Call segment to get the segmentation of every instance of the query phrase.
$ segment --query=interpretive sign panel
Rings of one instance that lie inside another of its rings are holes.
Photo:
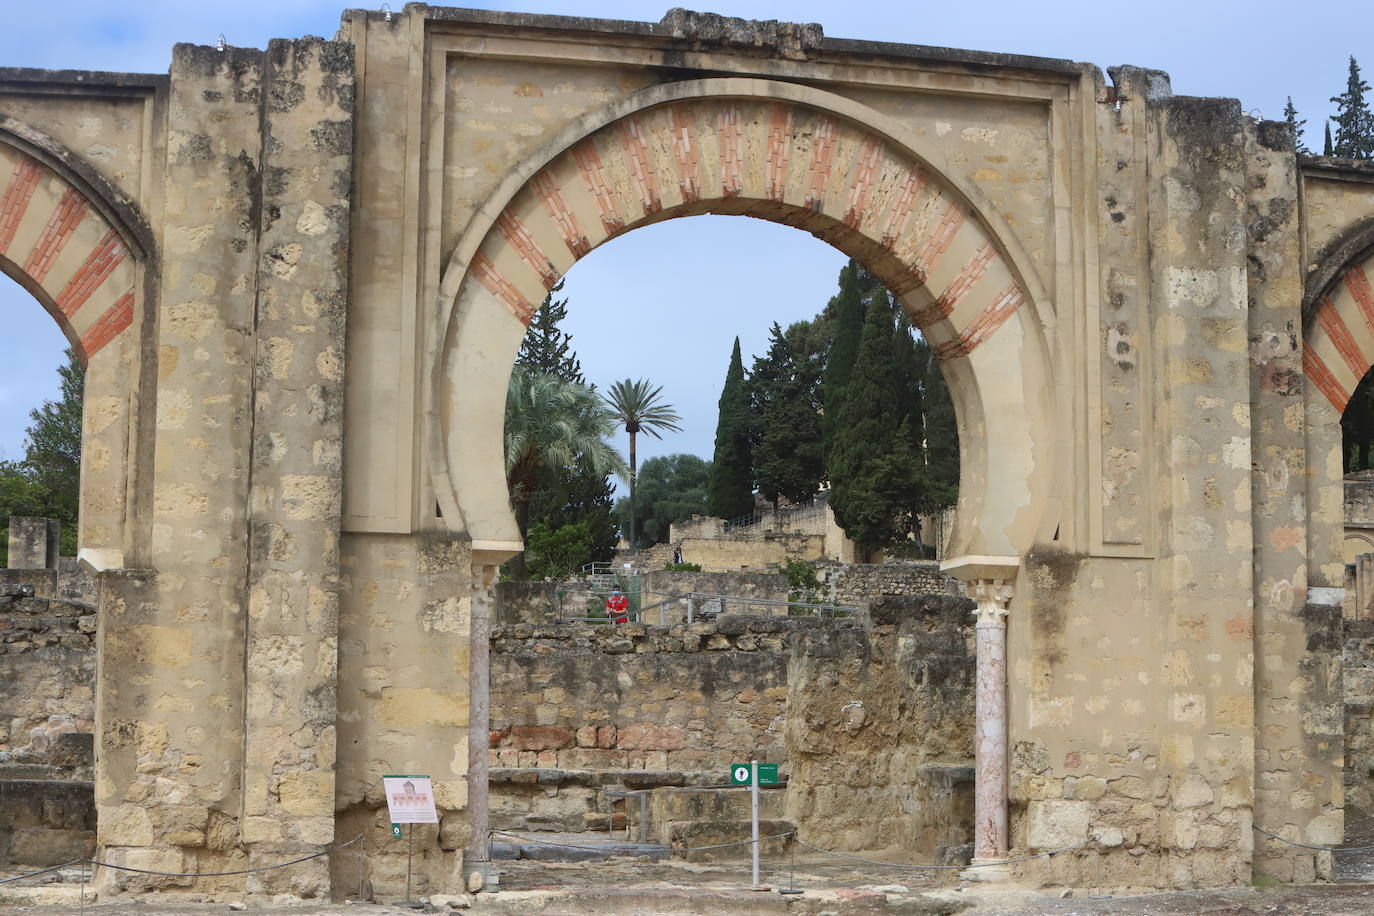
[[[383,777],[385,794],[392,824],[438,824],[438,819],[430,777],[414,775],[392,775]]]

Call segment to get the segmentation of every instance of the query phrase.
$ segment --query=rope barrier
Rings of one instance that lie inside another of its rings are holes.
[[[498,830],[491,830],[492,834],[546,846],[594,851],[607,851],[611,845],[593,847],[561,843],[522,836]],[[735,842],[696,847],[684,847],[679,851],[688,852],[717,849],[743,845],[749,845],[757,841],[750,839]],[[778,834],[759,838],[757,842],[762,843],[771,840],[796,835],[794,830]],[[643,844],[629,844],[633,845],[645,845]]]
[[[1252,829],[1274,839],[1296,847],[1321,851],[1336,852],[1363,851],[1374,849],[1374,844],[1368,845],[1343,847],[1309,844],[1291,840],[1275,834],[1252,824]]]
[[[939,870],[977,868],[1012,864],[1032,860],[1081,848],[1090,844],[1093,840],[1087,840],[1077,844],[1022,857],[992,862],[984,862],[967,865],[906,865],[895,863],[887,863],[823,849],[796,838],[796,843],[811,850],[838,858],[850,860],[880,867],[903,870]]]
[[[63,864],[50,867],[26,874],[0,879],[0,885],[6,884],[57,871],[85,863],[87,860],[83,858],[74,860]]]
[[[353,845],[363,839],[361,834],[351,840],[296,859],[281,863],[244,869],[213,873],[198,872],[194,873],[173,873],[113,864],[88,857],[74,860],[65,864],[22,875],[0,880],[1,885],[78,865],[90,865],[94,867],[104,867],[122,871],[149,875],[171,877],[190,877],[194,878],[235,876],[263,872],[287,867],[324,856],[330,853]]]

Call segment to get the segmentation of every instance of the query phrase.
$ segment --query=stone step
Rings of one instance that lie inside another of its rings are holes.
[[[666,859],[670,853],[668,847],[660,844],[645,844],[613,840],[603,833],[550,833],[545,835],[524,834],[520,837],[503,837],[501,842],[492,842],[490,849],[491,859],[525,859],[550,862],[592,862],[605,861],[614,857],[629,857],[646,856],[655,860]]]
[[[653,789],[649,794],[649,822],[658,841],[666,841],[662,826],[677,821],[748,821],[751,815],[751,800],[749,787],[726,788],[714,787],[668,787]],[[785,814],[785,788],[760,788],[759,797],[761,819],[781,819]]]
[[[750,844],[746,842],[752,838],[752,823],[748,819],[740,821],[675,821],[667,824],[667,835],[673,856],[691,862],[697,862],[750,857]],[[791,837],[761,841],[765,838],[787,833],[795,829],[795,825],[787,820],[759,819],[759,831],[761,856],[777,856],[780,852],[790,849]]]

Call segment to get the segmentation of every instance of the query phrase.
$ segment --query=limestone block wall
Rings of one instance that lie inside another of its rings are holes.
[[[491,689],[492,766],[619,771],[665,770],[724,773],[730,762],[742,759],[779,760],[788,678],[787,635],[792,632],[812,628],[822,623],[798,618],[754,618],[723,616],[715,622],[661,628],[638,625],[499,626],[493,631]]]
[[[95,607],[48,598],[35,597],[32,585],[4,584],[0,586],[0,754],[30,744],[30,732],[45,725],[50,717],[70,717],[75,731],[90,733],[94,726]]]
[[[972,779],[974,689],[972,647],[973,603],[965,598],[928,595],[878,598],[871,604],[866,627],[814,628],[797,634],[788,685],[785,751],[790,770],[786,818],[797,825],[801,839],[827,848],[847,850],[914,850],[929,856],[938,845],[961,845],[972,841],[973,804]]]
[[[700,565],[703,569],[716,571],[731,570],[768,570],[776,567],[788,559],[815,561],[823,556],[825,539],[823,535],[793,534],[768,534],[758,539],[729,539],[684,538],[679,543],[684,561]]]
[[[1347,809],[1353,806],[1366,813],[1374,811],[1374,621],[1364,619],[1358,621],[1346,620],[1345,625],[1345,642],[1342,657],[1342,674],[1344,693],[1345,770],[1344,777],[1344,798]]]

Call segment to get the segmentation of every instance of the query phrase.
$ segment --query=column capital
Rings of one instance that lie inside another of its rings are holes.
[[[1004,625],[1020,564],[1019,557],[965,555],[941,562],[941,571],[963,582],[966,595],[977,602],[977,616],[979,625]]]

